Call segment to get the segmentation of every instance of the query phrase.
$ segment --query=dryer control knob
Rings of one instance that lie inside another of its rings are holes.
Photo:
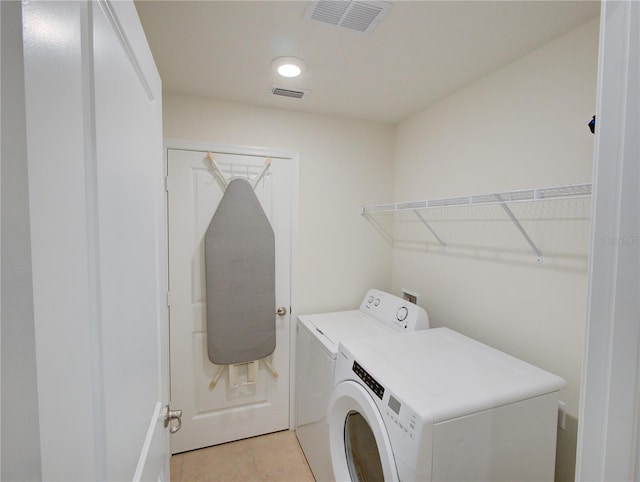
[[[374,299],[373,295],[372,297],[371,295],[368,299],[368,303],[372,303]]]
[[[374,306],[377,306],[375,307],[379,306],[380,302],[380,299],[378,298],[377,297],[374,303]]]
[[[408,310],[407,307],[402,307],[398,309],[397,314],[397,320],[399,321],[403,321],[407,318],[408,314]]]

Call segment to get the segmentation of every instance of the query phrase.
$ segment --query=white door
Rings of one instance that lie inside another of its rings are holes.
[[[164,177],[162,161],[161,83],[132,2],[23,2],[27,152],[28,158],[32,259],[42,480],[168,480],[169,438],[162,416],[168,400],[168,314],[166,299],[167,278]]]
[[[171,395],[172,404],[183,409],[183,427],[171,440],[172,453],[176,453],[288,428],[290,397],[289,391],[291,256],[291,230],[295,167],[291,158],[272,156],[270,169],[256,188],[256,194],[275,232],[276,268],[276,306],[287,309],[284,316],[273,315],[276,321],[276,349],[268,359],[277,373],[277,377],[261,361],[255,383],[231,387],[227,369],[212,389],[210,384],[219,367],[210,362],[207,354],[204,258],[204,234],[224,192],[205,166],[207,151],[171,149],[167,151],[168,177],[170,321]],[[228,148],[225,152],[213,152],[214,159],[228,179],[237,176],[253,179],[262,169],[268,153],[252,151],[230,153]],[[240,381],[247,381],[248,374],[240,371]]]
[[[165,225],[165,196],[163,191],[161,85],[151,54],[141,56],[146,40],[139,26],[133,4],[97,4],[93,10],[96,161],[95,165],[97,230],[102,342],[104,374],[107,467],[109,480],[128,480],[135,461],[133,480],[158,480],[168,459],[168,432],[164,425],[164,411],[168,403],[168,326]],[[141,43],[135,51],[131,43]]]

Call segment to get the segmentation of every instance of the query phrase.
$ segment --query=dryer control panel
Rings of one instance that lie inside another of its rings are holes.
[[[386,426],[395,431],[402,437],[405,439],[414,439],[416,431],[416,426],[418,422],[418,417],[416,413],[405,405],[390,393],[388,393],[388,399],[386,399],[386,407],[383,412],[383,416],[388,419]]]
[[[416,412],[410,409],[391,393],[384,390],[386,389],[356,361],[353,360],[352,370],[364,383],[373,393],[380,400],[379,404],[382,409],[381,413],[387,420],[386,426],[392,431],[397,433],[402,438],[411,440],[415,436],[418,419]]]
[[[429,328],[429,323],[426,311],[421,307],[407,301],[407,300],[379,290],[372,289],[367,292],[360,306],[360,311],[397,331],[411,331],[425,329]]]
[[[386,420],[387,418],[386,426],[402,438],[412,440],[415,435],[418,418],[417,414],[400,401],[395,395],[388,391],[354,359],[352,366],[352,370],[380,401],[378,404],[381,409],[381,413]]]
[[[352,369],[355,374],[366,384],[377,397],[381,400],[383,399],[385,390],[383,386],[379,383],[356,361],[354,361]]]

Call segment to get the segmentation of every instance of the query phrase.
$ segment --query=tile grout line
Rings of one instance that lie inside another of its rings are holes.
[[[262,482],[263,478],[259,472],[257,466],[256,462],[254,444],[252,440],[251,439],[249,445],[251,452],[251,458],[253,466],[253,472],[256,477]]]

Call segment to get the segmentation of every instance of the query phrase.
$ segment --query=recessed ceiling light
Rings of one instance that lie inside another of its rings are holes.
[[[287,77],[296,77],[300,75],[301,73],[301,69],[297,65],[291,64],[284,64],[277,68],[278,73],[282,76]]]
[[[304,65],[303,61],[294,57],[278,57],[272,61],[272,64],[280,76],[291,78],[298,77],[302,73],[302,69]]]

